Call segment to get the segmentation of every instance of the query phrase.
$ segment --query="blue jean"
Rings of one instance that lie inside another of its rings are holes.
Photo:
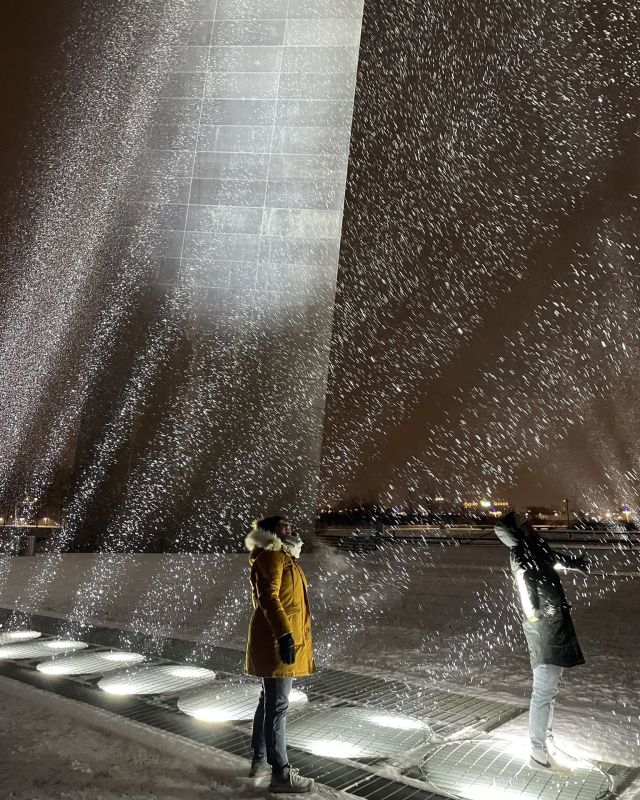
[[[252,738],[251,745],[254,759],[262,759],[266,757],[267,761],[274,771],[280,771],[288,766],[288,759],[286,743],[286,715],[289,704],[289,697],[294,680],[290,678],[262,678],[263,684],[257,708],[254,716]]]
[[[533,668],[533,685],[530,705],[529,724],[529,734],[532,747],[545,750],[548,737],[552,735],[552,726],[555,701],[559,691],[559,686],[563,668],[555,665],[544,664]]]

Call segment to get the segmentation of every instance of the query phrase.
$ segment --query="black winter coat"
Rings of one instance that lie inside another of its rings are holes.
[[[532,668],[542,664],[571,667],[584,663],[584,658],[575,632],[567,599],[555,565],[559,564],[565,568],[588,572],[586,559],[552,550],[544,539],[537,535],[525,536],[509,516],[496,524],[495,531],[500,540],[510,549],[510,564],[523,613],[523,627],[528,646]]]

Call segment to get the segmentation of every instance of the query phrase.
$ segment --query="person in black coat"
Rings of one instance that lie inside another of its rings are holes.
[[[558,766],[553,757],[553,740],[552,729],[553,711],[563,669],[584,664],[584,659],[571,618],[570,605],[565,595],[557,568],[589,572],[587,559],[552,550],[544,539],[537,533],[525,515],[509,512],[494,525],[497,536],[510,550],[510,564],[523,612],[523,628],[528,647],[533,674],[533,683],[529,719],[529,732],[531,743],[530,765],[535,768],[551,769]]]

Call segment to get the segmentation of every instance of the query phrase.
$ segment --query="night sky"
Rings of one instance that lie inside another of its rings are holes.
[[[73,28],[76,4],[67,0],[63,3],[44,0],[5,0],[0,7],[0,67],[3,77],[0,88],[3,117],[0,153],[0,194],[3,206],[8,203],[12,191],[18,187],[20,181],[29,181],[29,165],[34,153],[46,136],[45,108],[49,108],[51,87],[63,81],[65,58],[64,41]]]
[[[565,496],[586,506],[636,501],[638,485],[637,434],[638,298],[637,240],[638,149],[638,18],[629,3],[582,2],[495,4],[472,2],[374,2],[366,7],[346,206],[324,459],[327,501],[387,491],[390,498],[501,496],[518,503],[560,503]]]
[[[638,18],[629,3],[574,2],[498,4],[412,0],[367,1],[346,202],[324,452],[325,500],[383,494],[394,500],[438,495],[506,497],[518,504],[571,502],[601,506],[637,500],[638,282],[637,257],[638,137]],[[74,3],[44,0],[5,1],[0,9],[3,127],[0,151],[1,195],[4,206],[21,182],[28,182],[30,155],[46,138],[44,107],[51,108],[50,90],[64,73],[64,39],[73,26]]]

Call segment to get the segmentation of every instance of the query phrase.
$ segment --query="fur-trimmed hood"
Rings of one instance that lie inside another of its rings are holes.
[[[252,553],[257,549],[276,551],[281,550],[285,551],[294,558],[299,558],[302,546],[302,541],[297,536],[295,540],[284,541],[274,533],[260,528],[256,528],[249,533],[245,539],[245,545],[248,551]]]
[[[283,544],[281,539],[273,532],[264,530],[260,528],[255,528],[249,533],[245,539],[245,545],[248,551],[258,548],[275,551],[282,549]]]

